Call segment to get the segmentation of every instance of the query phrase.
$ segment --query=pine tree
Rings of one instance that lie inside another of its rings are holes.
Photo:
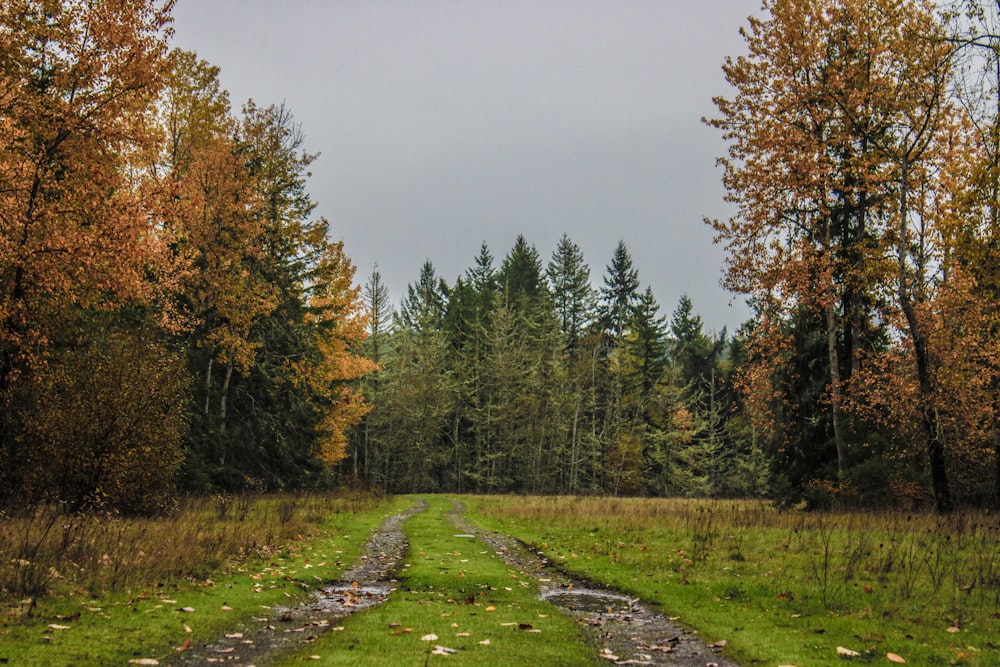
[[[639,286],[638,271],[634,268],[631,256],[623,240],[619,240],[612,257],[611,264],[606,267],[606,272],[600,292],[601,300],[598,310],[601,326],[608,334],[613,344],[620,344],[626,332],[639,298],[638,290]]]
[[[578,245],[572,242],[567,234],[562,235],[546,271],[553,297],[554,306],[568,350],[576,350],[581,344],[586,330],[594,315],[596,300],[594,291],[590,284],[590,270]]]

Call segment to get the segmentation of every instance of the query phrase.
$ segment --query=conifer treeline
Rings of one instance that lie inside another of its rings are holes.
[[[395,492],[427,491],[691,495],[753,495],[767,490],[768,460],[754,444],[732,388],[731,374],[741,349],[736,338],[706,333],[687,296],[683,297],[667,323],[650,288],[643,289],[625,242],[618,243],[598,289],[592,288],[591,272],[579,247],[565,234],[546,264],[522,235],[498,265],[485,243],[470,268],[450,286],[427,260],[394,314],[378,270],[371,275],[364,292],[373,317],[367,351],[383,368],[365,379],[366,393],[376,408],[355,432],[350,460],[351,472],[371,483]]]

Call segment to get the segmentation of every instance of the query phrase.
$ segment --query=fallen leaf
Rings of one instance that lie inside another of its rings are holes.
[[[179,652],[183,652],[191,648],[191,638],[186,638],[184,642],[179,646],[175,649]]]
[[[715,643],[710,645],[710,648],[722,648],[726,646],[727,644],[727,640],[720,640]]]
[[[906,660],[900,656],[896,654],[892,653],[887,653],[886,658],[891,662],[901,664],[906,664]]]
[[[836,651],[837,655],[841,657],[851,658],[860,656],[860,653],[846,648],[845,647],[837,646]]]
[[[469,632],[459,632],[454,635],[457,637],[467,637],[471,636]]]
[[[186,613],[194,613],[196,610],[192,607],[183,607],[179,609],[181,610],[179,611]]]
[[[402,629],[393,630],[389,635],[396,636],[405,634],[412,633],[412,628],[404,628]]]
[[[223,611],[233,611],[233,608],[227,605],[222,605],[220,609]]]
[[[133,665],[143,665],[148,666],[159,665],[159,661],[155,659],[149,658],[140,658],[138,659],[132,659],[128,661],[128,664]]]
[[[485,611],[490,612],[496,611],[496,607],[492,605],[490,605],[485,608]]]
[[[952,633],[958,633],[962,630],[959,627],[955,626],[951,626],[947,628],[947,632]]]
[[[485,639],[479,642],[477,642],[481,645],[487,645],[491,644],[490,639]]]
[[[70,629],[70,626],[61,625],[55,624],[50,624],[47,628],[54,630],[61,631]]]
[[[183,630],[187,633],[192,633],[193,631],[191,627],[186,624],[183,624]]]
[[[434,641],[438,640],[438,636],[432,633],[422,636],[421,639],[423,641]]]
[[[238,632],[236,633],[226,634],[225,637],[231,639],[242,639],[244,635],[243,634],[243,633]]]
[[[456,653],[455,649],[450,648],[438,645],[433,648],[432,654],[437,655],[448,655]]]

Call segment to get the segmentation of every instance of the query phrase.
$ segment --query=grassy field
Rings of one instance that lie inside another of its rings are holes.
[[[1000,517],[984,513],[959,513],[948,517],[892,513],[844,514],[779,511],[762,502],[530,497],[464,497],[472,521],[532,543],[562,568],[640,596],[695,629],[710,643],[725,639],[727,653],[745,665],[840,665],[839,648],[856,652],[855,664],[1000,665]],[[267,608],[291,604],[356,562],[367,537],[386,515],[412,506],[416,499],[345,496],[221,497],[189,501],[175,516],[149,520],[63,515],[51,509],[23,517],[0,516],[0,664],[36,665],[124,664],[133,659],[163,659],[188,643],[207,642],[248,625]],[[429,495],[430,508],[405,523],[411,546],[399,573],[399,588],[384,605],[356,614],[287,661],[287,665],[306,660],[327,664],[422,664],[429,659],[488,665],[586,664],[597,658],[573,621],[537,599],[537,585],[502,563],[485,544],[464,536],[447,520],[451,499]],[[431,655],[439,644],[456,653]]]
[[[178,646],[212,640],[245,625],[264,608],[295,601],[324,581],[335,578],[357,559],[367,536],[387,513],[413,503],[401,498],[393,500],[368,496],[283,496],[263,497],[221,497],[192,500],[172,517],[139,520],[63,515],[50,508],[22,518],[0,517],[0,665],[94,665],[123,664],[132,659],[155,659],[175,654]]]
[[[727,652],[745,665],[826,665],[839,662],[838,647],[859,653],[853,661],[887,665],[902,660],[914,665],[1000,665],[1000,517],[983,513],[961,513],[946,517],[897,513],[839,514],[779,511],[761,502],[583,498],[474,497],[466,499],[477,521],[537,546],[564,569],[616,586],[657,604],[668,614],[693,627],[708,641],[727,640]]]

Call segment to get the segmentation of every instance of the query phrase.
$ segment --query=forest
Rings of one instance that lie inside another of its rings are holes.
[[[441,277],[429,257],[397,303],[376,269],[360,280],[332,222],[316,216],[308,181],[313,155],[290,108],[248,101],[235,111],[214,65],[170,45],[171,2],[14,0],[0,9],[0,505],[14,509],[59,502],[68,508],[137,514],[169,512],[182,493],[249,492],[360,486],[387,491],[769,498],[812,507],[900,506],[948,512],[959,506],[1000,506],[1000,7],[984,0],[938,3],[891,0],[767,0],[742,30],[747,52],[722,63],[730,89],[715,99],[716,114],[704,122],[721,133],[729,152],[719,160],[732,218],[689,222],[711,225],[727,252],[723,286],[751,304],[754,316],[735,331],[706,331],[690,298],[662,307],[621,240],[599,275],[568,232],[545,257],[522,234],[501,258],[484,243],[460,277]]]

